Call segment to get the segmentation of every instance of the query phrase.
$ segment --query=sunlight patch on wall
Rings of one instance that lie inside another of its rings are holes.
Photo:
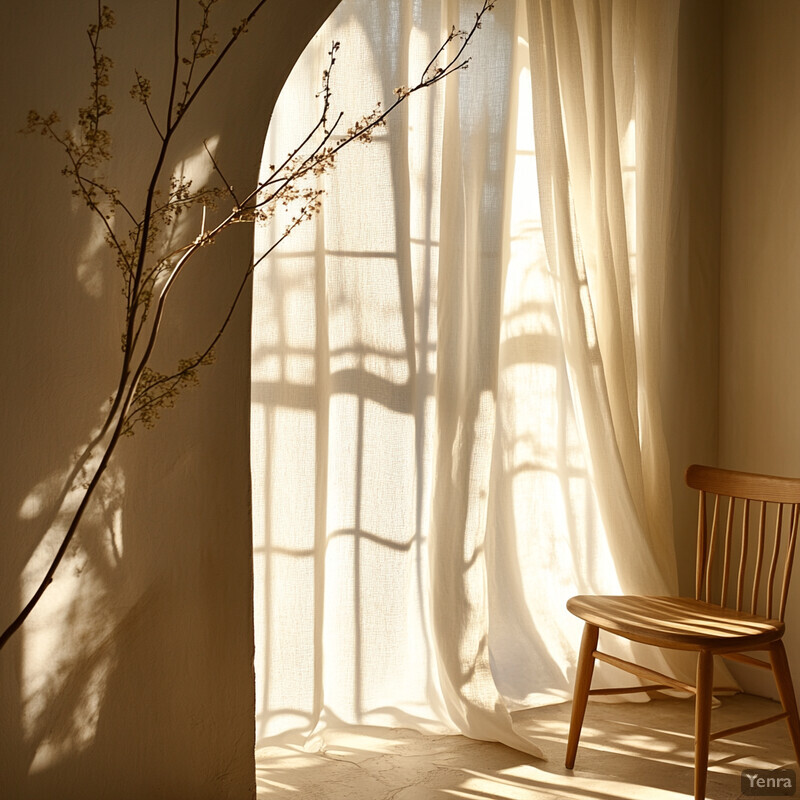
[[[219,182],[209,155],[214,156],[218,148],[220,139],[219,135],[212,135],[201,145],[174,167],[171,180],[173,194],[179,196],[177,187],[184,186],[191,187],[192,192],[198,192],[201,188],[211,185],[217,186]],[[200,235],[204,221],[203,209],[192,211],[188,217],[183,213],[178,213],[162,246],[162,255],[167,256],[173,249],[174,243],[184,242]],[[167,198],[160,198],[163,203]]]
[[[78,263],[76,274],[78,282],[84,289],[88,295],[94,299],[101,299],[105,288],[105,262],[107,258],[107,247],[102,230],[98,227],[94,227],[88,234],[84,251]]]
[[[47,769],[91,745],[95,737],[107,681],[115,662],[114,629],[118,620],[116,608],[108,601],[111,584],[123,558],[122,507],[125,487],[124,474],[110,467],[83,519],[82,527],[70,546],[50,586],[21,631],[21,687],[22,721],[25,740],[34,753],[30,774]],[[25,567],[21,581],[21,597],[32,596],[46,572],[84,492],[79,487],[67,495]],[[51,513],[65,475],[58,472],[36,487],[23,502],[19,516],[32,521]],[[99,459],[96,455],[85,464],[86,474],[91,474]]]

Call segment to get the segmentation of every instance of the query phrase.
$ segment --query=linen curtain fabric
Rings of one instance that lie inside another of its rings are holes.
[[[667,452],[660,409],[660,364],[663,298],[671,260],[677,247],[674,225],[677,215],[675,147],[679,0],[654,3],[643,0],[528,0],[528,12],[535,134],[543,237],[583,448],[621,592],[632,594],[676,594],[678,590]],[[692,682],[695,660],[688,654],[614,642],[623,658],[636,650],[636,660]],[[630,682],[601,665],[598,682]],[[580,591],[614,593],[590,583]]]
[[[571,383],[582,418],[582,429],[599,504],[607,529],[615,531],[610,541],[625,592],[660,593],[677,589],[666,451],[662,435],[658,385],[661,312],[666,266],[670,250],[670,222],[674,217],[672,190],[674,159],[678,2],[531,0],[529,10],[535,129],[544,239],[562,329]],[[642,549],[642,538],[652,557],[630,559]]]
[[[435,732],[457,731],[540,755],[537,746],[515,733],[511,710],[569,697],[581,626],[563,608],[568,596],[583,591],[668,591],[675,583],[666,463],[658,406],[659,313],[669,245],[677,3],[500,1],[477,36],[469,69],[410,99],[369,145],[343,151],[335,170],[319,179],[327,190],[322,211],[257,267],[254,286],[252,369],[252,447],[257,703],[257,739],[324,737],[325,729],[352,724],[400,726]],[[467,29],[479,6],[470,0],[344,0],[297,63],[276,107],[265,147],[264,165],[278,163],[318,119],[317,94],[331,41],[342,40],[334,72],[335,104],[354,120],[397,87],[412,85],[453,24]],[[291,211],[257,230],[256,256],[282,231]]]

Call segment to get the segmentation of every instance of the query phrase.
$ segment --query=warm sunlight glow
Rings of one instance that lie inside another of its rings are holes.
[[[439,693],[429,637],[426,554],[429,514],[437,327],[438,216],[443,84],[414,98],[370,144],[343,150],[335,172],[323,178],[326,191],[322,214],[301,228],[256,272],[253,329],[253,481],[258,739],[282,730],[307,728],[314,715],[384,724],[406,723],[442,731],[428,709]],[[403,71],[387,77],[378,70],[382,60],[400,47],[395,4],[376,7],[365,17],[345,1],[316,37],[295,67],[277,105],[265,147],[262,169],[279,162],[316,121],[316,95],[330,40],[342,40],[334,75],[335,105],[350,119],[410,80]],[[417,9],[410,30],[411,70],[420,70],[438,44],[441,19],[433,6]],[[280,210],[275,223],[256,230],[256,256],[266,249],[294,212]],[[402,129],[410,134],[406,153],[390,148],[389,132]],[[408,199],[408,217],[397,215],[397,197]]]
[[[313,179],[326,192],[320,213],[293,233],[255,272],[252,351],[252,454],[258,743],[285,731],[300,736],[345,722],[448,731],[435,641],[431,575],[438,570],[459,585],[450,601],[472,621],[459,629],[453,659],[459,691],[467,692],[475,653],[486,653],[485,682],[494,681],[508,704],[552,703],[568,696],[582,624],[564,606],[580,585],[611,594],[620,590],[585,460],[582,421],[577,415],[543,238],[533,130],[532,90],[522,7],[517,20],[506,18],[490,66],[471,68],[463,78],[415,95],[367,145],[342,150],[335,171]],[[442,23],[438,4],[415,3],[400,15],[398,3],[374,4],[363,14],[356,2],[343,1],[297,63],[276,105],[263,154],[262,171],[265,176],[317,122],[317,95],[331,40],[341,40],[333,78],[335,107],[356,118],[428,62]],[[296,213],[289,207],[256,229],[255,258],[266,252]],[[429,553],[452,524],[462,538],[429,564]],[[586,303],[588,346],[596,347],[591,309]],[[477,613],[488,600],[489,637]],[[511,85],[495,78],[511,73]]]
[[[499,557],[517,560],[526,567],[520,582],[530,617],[516,623],[532,626],[549,644],[548,695],[559,689],[566,697],[574,643],[580,639],[582,624],[565,612],[565,601],[576,592],[576,572],[600,591],[616,594],[620,589],[609,548],[585,543],[602,541],[602,527],[583,454],[580,430],[575,418],[570,384],[542,235],[533,131],[530,70],[523,66],[518,79],[518,115],[510,226],[510,256],[506,277],[500,361],[501,371],[498,405],[504,455],[503,494],[509,498]],[[505,692],[523,705],[553,700],[525,690],[530,668],[524,665],[508,671]],[[493,642],[493,651],[512,662],[519,645],[518,628],[501,626]],[[527,54],[527,42],[518,44]]]
[[[627,241],[633,310],[633,320],[637,337],[639,332],[637,266],[636,215],[637,210],[636,195],[636,124],[635,117],[631,116],[621,140],[620,147],[620,157],[622,161],[622,184],[626,216]]]
[[[94,503],[84,517],[82,529],[49,590],[22,630],[22,722],[25,738],[34,753],[29,770],[30,774],[45,770],[91,745],[95,737],[108,678],[114,667],[116,656],[112,632],[117,620],[117,611],[106,602],[110,577],[122,559],[122,500],[124,493],[124,478],[119,469],[110,469]],[[80,490],[74,490],[63,502],[45,537],[30,557],[22,576],[21,594],[26,597],[32,594],[50,563],[53,552],[81,497]],[[54,475],[30,493],[20,510],[20,518],[35,520],[43,510],[51,508],[54,501],[54,487],[61,485],[64,476]]]

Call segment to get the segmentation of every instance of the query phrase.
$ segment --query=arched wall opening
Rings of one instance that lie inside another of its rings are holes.
[[[353,178],[342,163],[332,175],[321,214],[263,269],[255,290],[253,371],[254,553],[256,596],[257,741],[283,734],[303,739],[312,731],[349,723],[461,728],[457,708],[470,681],[452,677],[460,646],[470,647],[506,706],[552,702],[568,695],[579,634],[563,603],[579,590],[619,592],[615,545],[606,538],[588,472],[564,358],[564,347],[539,238],[534,140],[521,122],[531,116],[522,2],[497,5],[488,60],[390,122],[390,133],[357,155]],[[436,40],[417,29],[423,10],[438,15],[439,33],[453,23],[430,4],[391,2],[378,11],[387,18],[373,24],[367,14],[344,13],[342,24],[355,19],[354,38],[358,83],[375,82],[355,108],[362,112],[396,86],[409,85],[409,64]],[[624,213],[631,272],[637,270],[636,183],[634,104],[621,104],[618,119]],[[288,112],[275,111],[275,124],[315,118],[295,98],[313,96],[324,63],[318,62],[304,74]],[[668,437],[680,464],[687,461],[686,418],[675,418],[676,400],[667,390]],[[682,331],[673,290],[692,270],[677,258],[670,266],[666,327]],[[267,143],[266,162],[277,160],[298,137],[290,132]],[[437,603],[432,581],[450,581],[452,618]],[[476,563],[484,570],[486,594],[464,592]],[[664,354],[676,353],[685,343],[684,332],[663,342]],[[459,542],[436,541],[451,524],[465,534]],[[456,617],[464,605],[485,615],[481,623]],[[710,440],[702,432],[691,446],[708,455]],[[697,433],[706,412],[699,408],[687,428]],[[473,457],[465,464],[455,455],[466,441]],[[686,519],[687,498],[676,493],[675,508]],[[484,638],[468,635],[487,620],[492,628]],[[706,375],[692,378],[700,395],[707,388]],[[386,40],[389,17],[399,41]],[[316,48],[323,57],[333,33]]]

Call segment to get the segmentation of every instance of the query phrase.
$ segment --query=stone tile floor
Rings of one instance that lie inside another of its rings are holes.
[[[562,767],[570,709],[569,702],[514,714],[516,727],[536,742],[549,759],[543,762],[498,744],[479,742],[460,736],[428,736],[405,730],[358,728],[326,734],[327,743],[323,752],[308,752],[298,745],[270,745],[256,750],[258,800],[289,798],[300,800],[491,800],[675,800],[692,796],[693,764],[693,700],[659,699],[646,704],[590,702],[574,772]],[[741,792],[741,771],[747,767],[797,769],[785,722],[779,722],[712,743],[707,796],[710,800],[747,800]],[[775,701],[744,695],[724,698],[712,718],[712,729],[726,728],[780,711]]]

